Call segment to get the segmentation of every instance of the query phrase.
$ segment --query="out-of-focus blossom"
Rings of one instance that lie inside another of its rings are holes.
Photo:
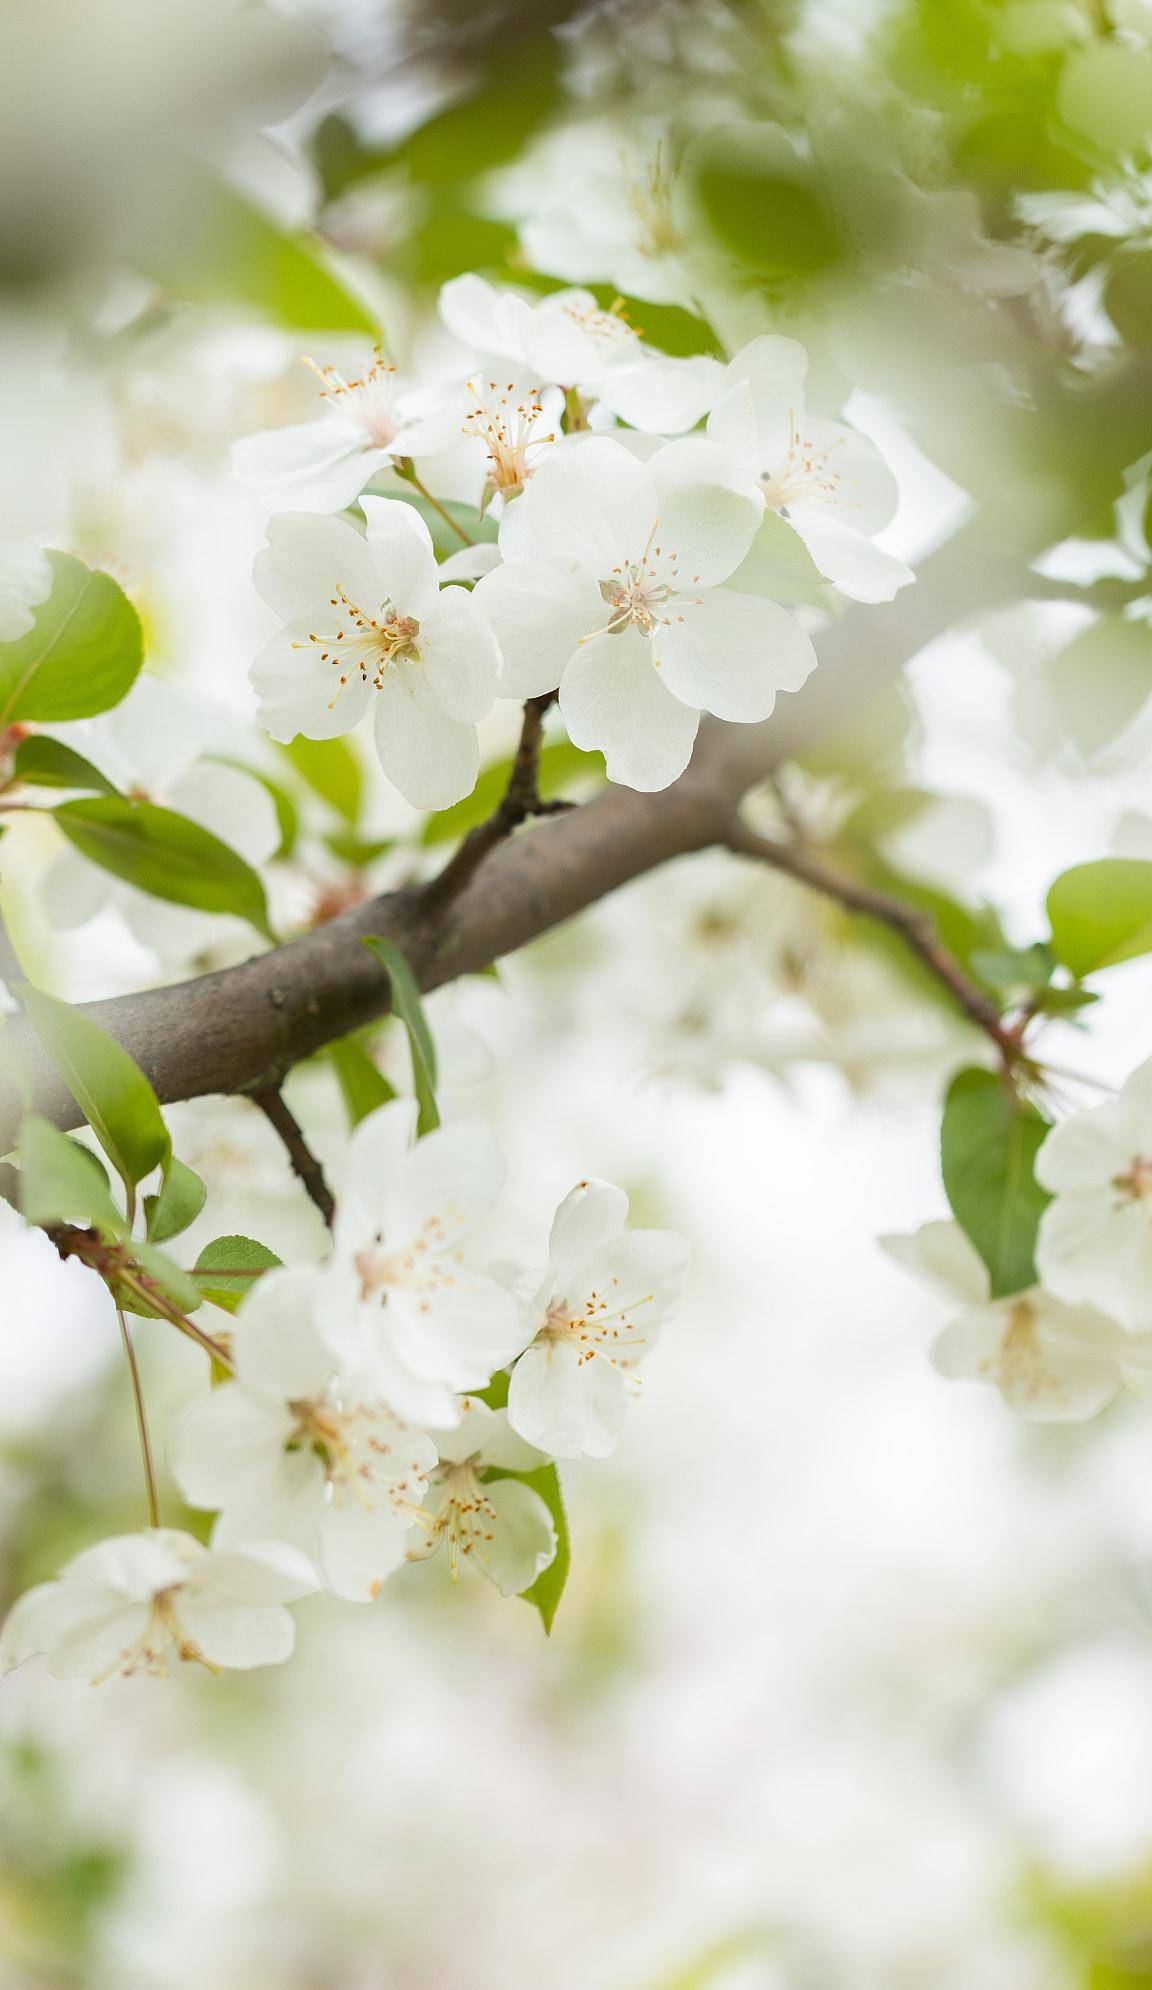
[[[1055,1198],[1041,1217],[1037,1255],[1041,1276],[1054,1292],[1069,1302],[1104,1307],[1130,1329],[1152,1328],[1152,1061],[1139,1065],[1114,1099],[1072,1115],[1049,1134],[1036,1158],[1036,1176]]]

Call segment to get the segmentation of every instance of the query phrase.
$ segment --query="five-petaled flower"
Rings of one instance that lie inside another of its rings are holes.
[[[501,690],[522,699],[558,688],[560,706],[574,744],[604,751],[609,778],[645,791],[665,787],[683,771],[691,754],[701,708],[729,720],[749,722],[768,717],[780,689],[799,689],[816,662],[811,642],[797,621],[776,603],[726,587],[753,542],[762,511],[755,496],[729,488],[721,455],[700,438],[668,444],[644,464],[618,442],[595,436],[549,456],[501,530],[505,562],[479,582],[476,592],[492,622],[503,656]]]
[[[116,1675],[167,1674],[173,1658],[213,1670],[245,1669],[286,1660],[293,1650],[295,1627],[287,1606],[318,1587],[311,1565],[296,1550],[280,1542],[264,1542],[239,1549],[206,1548],[186,1532],[157,1528],[144,1533],[108,1538],[74,1558],[58,1578],[27,1591],[14,1606],[0,1634],[0,1673],[6,1673],[38,1654],[57,1678],[86,1677],[95,1685]]]
[[[558,1208],[551,1231],[548,1268],[526,1309],[529,1344],[512,1370],[508,1401],[509,1422],[523,1438],[554,1457],[606,1456],[615,1448],[628,1403],[639,1387],[635,1369],[651,1350],[659,1330],[680,1301],[691,1255],[686,1240],[671,1232],[627,1228],[628,1198],[620,1188],[593,1179],[577,1185]]]
[[[170,1449],[174,1474],[191,1504],[222,1511],[214,1537],[217,1544],[241,1546],[249,1540],[287,1540],[312,1558],[330,1589],[351,1601],[368,1601],[404,1556],[406,1536],[421,1506],[437,1450],[424,1434],[403,1423],[385,1403],[356,1395],[343,1381],[315,1321],[324,1290],[321,1272],[305,1267],[267,1273],[241,1307],[231,1348],[237,1377],[195,1400],[182,1415],[172,1433]]]
[[[358,376],[348,380],[332,366],[314,367],[327,409],[317,420],[248,435],[234,445],[232,460],[236,477],[277,502],[296,511],[339,512],[354,502],[375,476],[422,447],[444,447],[442,436],[429,431],[427,424],[434,421],[442,397],[432,388],[418,388],[401,378],[377,347],[371,364]]]
[[[558,1541],[549,1508],[537,1492],[517,1477],[491,1477],[491,1472],[521,1473],[540,1468],[548,1461],[510,1428],[505,1411],[493,1410],[477,1398],[462,1398],[458,1428],[439,1436],[440,1463],[432,1474],[420,1530],[409,1539],[408,1559],[424,1560],[444,1546],[454,1582],[462,1561],[469,1561],[507,1596],[525,1591],[555,1556]]]
[[[430,535],[414,508],[402,500],[363,499],[367,530],[363,536],[347,521],[293,513],[278,514],[269,524],[269,544],[256,559],[255,585],[285,623],[256,660],[250,676],[261,698],[260,720],[273,737],[286,742],[299,733],[316,740],[350,731],[374,704],[376,744],[383,769],[410,804],[440,809],[465,796],[474,786],[480,760],[476,724],[488,714],[495,698],[498,658],[492,632],[474,598],[461,586],[441,588]]]

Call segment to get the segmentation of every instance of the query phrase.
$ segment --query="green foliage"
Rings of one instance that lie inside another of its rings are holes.
[[[345,1036],[329,1045],[325,1053],[335,1070],[350,1127],[354,1127],[380,1106],[392,1100],[397,1094],[357,1036]]]
[[[1109,858],[1074,866],[1057,877],[1049,891],[1047,902],[1052,948],[1060,962],[1078,978],[1152,951],[1152,862],[1143,859]]]
[[[945,1105],[941,1137],[941,1159],[944,1187],[953,1213],[988,1268],[992,1298],[1002,1297],[1026,1288],[1035,1282],[1034,1250],[1038,1221],[1050,1198],[1034,1178],[1035,1155],[1051,1127],[1038,1111],[1015,1095],[1007,1081],[989,1071],[973,1068],[960,1072],[950,1085]]]
[[[180,1312],[188,1314],[199,1308],[204,1296],[194,1277],[155,1245],[146,1241],[132,1243],[132,1253],[137,1265],[154,1287]],[[113,1290],[127,1310],[145,1317],[164,1317],[162,1310],[139,1292],[130,1269],[124,1273]]]
[[[149,258],[151,270],[174,296],[192,303],[238,305],[294,330],[359,333],[374,338],[378,329],[371,312],[342,277],[335,260],[319,241],[304,234],[289,234],[241,194],[205,173],[197,177],[180,219],[155,241]]]
[[[143,663],[143,642],[139,616],[118,585],[105,573],[92,571],[81,561],[58,551],[48,555],[53,571],[53,587],[48,599],[36,610],[33,629],[14,641],[0,644],[0,727],[19,721],[54,722],[96,715],[120,703],[133,684]]]
[[[571,1545],[570,1534],[557,1465],[550,1463],[533,1471],[516,1475],[540,1497],[548,1508],[556,1531],[557,1547],[553,1560],[528,1589],[522,1592],[523,1599],[538,1610],[546,1634],[550,1634],[557,1609],[567,1581],[571,1563]]]
[[[1074,637],[1047,665],[1052,696],[1065,733],[1086,756],[1096,753],[1132,722],[1152,692],[1152,625],[1111,615],[1102,617]]]
[[[65,1223],[98,1228],[112,1237],[123,1229],[123,1219],[112,1200],[107,1174],[97,1157],[44,1119],[31,1115],[22,1123],[19,1148],[21,1212],[29,1223],[40,1225]]]
[[[491,816],[503,797],[513,768],[513,758],[506,757],[483,768],[472,792],[460,802],[428,816],[422,829],[422,841],[426,846],[460,838]],[[603,757],[598,753],[583,751],[564,739],[545,745],[539,755],[538,790],[543,800],[554,800],[578,782],[602,783],[605,777]]]
[[[362,766],[347,737],[339,736],[329,740],[314,741],[299,735],[289,743],[280,745],[279,749],[309,788],[353,829],[359,823],[364,797],[364,778]]]
[[[395,943],[385,938],[367,935],[362,942],[388,974],[391,986],[393,1012],[404,1026],[409,1039],[415,1093],[418,1105],[418,1134],[422,1136],[440,1125],[440,1117],[436,1098],[437,1068],[435,1046],[424,1012],[418,987],[409,964]]]
[[[48,736],[31,735],[20,742],[13,757],[13,772],[16,780],[42,788],[81,790],[112,795],[118,793],[112,783],[89,761],[71,748]]]
[[[272,939],[264,888],[255,870],[229,846],[190,819],[152,803],[115,796],[100,796],[62,804],[52,812],[57,825],[80,852],[95,864],[154,897],[211,913],[230,914],[246,920],[265,938]]]
[[[387,495],[397,501],[408,503],[417,511],[429,529],[437,559],[441,560],[463,549],[468,540],[478,543],[494,543],[498,540],[499,523],[488,514],[482,515],[472,506],[453,500],[445,500],[440,508],[430,502],[419,492],[409,486],[399,492],[389,488]],[[462,528],[462,533],[456,533],[443,517],[444,512]]]
[[[373,170],[402,166],[410,181],[429,187],[450,189],[515,157],[552,109],[556,96],[559,49],[549,33],[524,34],[501,47],[489,70],[466,94],[419,126],[389,153],[376,153]]]
[[[71,1094],[130,1193],[137,1183],[169,1157],[170,1141],[153,1088],[125,1050],[79,1010],[25,983],[15,989],[33,1028],[55,1070]]]
[[[226,1235],[211,1241],[200,1254],[191,1274],[201,1295],[222,1310],[235,1314],[245,1295],[266,1271],[280,1266],[282,1262],[274,1252],[259,1242],[241,1235]]]
[[[182,1233],[195,1219],[203,1208],[207,1195],[206,1185],[198,1174],[172,1154],[164,1170],[162,1186],[157,1194],[145,1197],[147,1238],[152,1243],[161,1244]]]

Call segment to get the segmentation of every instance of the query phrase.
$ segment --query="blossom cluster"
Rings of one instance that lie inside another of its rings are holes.
[[[1050,1132],[1036,1155],[1035,1178],[1051,1198],[1039,1219],[1036,1249],[1037,1285],[993,1300],[986,1268],[956,1223],[930,1222],[913,1236],[884,1239],[888,1252],[959,1311],[935,1342],[933,1360],[944,1375],[992,1382],[1011,1409],[1030,1420],[1080,1420],[1094,1415],[1125,1390],[1142,1391],[1152,1376],[1152,1060],[1137,1068],[1115,1098],[1073,1114]]]
[[[440,1128],[415,1141],[415,1108],[398,1099],[365,1118],[348,1143],[340,1175],[332,1251],[324,1264],[274,1268],[260,1277],[239,1308],[228,1348],[229,1375],[182,1411],[169,1441],[171,1471],[190,1506],[216,1515],[208,1546],[186,1533],[161,1527],[97,1544],[17,1602],[0,1636],[0,1668],[9,1669],[40,1653],[59,1677],[166,1672],[173,1657],[215,1669],[252,1667],[285,1659],[294,1645],[288,1604],[321,1587],[352,1602],[369,1602],[392,1571],[445,1549],[453,1575],[469,1561],[507,1596],[528,1590],[558,1550],[553,1516],[530,1477],[555,1460],[607,1456],[615,1448],[642,1362],[680,1297],[688,1267],[688,1245],[672,1232],[627,1228],[627,1195],[605,1182],[582,1180],[555,1212],[545,1268],[517,1277],[475,1267],[463,1247],[500,1196],[505,1167],[493,1137],[481,1124]]]
[[[688,763],[702,711],[743,724],[767,719],[780,692],[799,690],[817,660],[793,592],[798,573],[829,612],[837,598],[886,602],[914,576],[873,540],[896,511],[896,483],[871,440],[806,403],[807,352],[792,338],[763,334],[725,363],[705,354],[679,358],[656,351],[617,309],[602,309],[588,290],[561,290],[535,301],[467,274],[444,286],[439,312],[461,358],[447,378],[407,380],[379,352],[356,378],[320,368],[325,411],[317,420],[251,436],[235,446],[234,470],[274,508],[254,581],[281,623],[251,669],[263,725],[275,739],[330,738],[353,729],[371,712],[384,772],[415,807],[444,808],[470,793],[480,768],[477,729],[499,699],[556,695],[572,743],[605,754],[609,779],[646,791],[668,786]],[[440,518],[466,543],[438,563],[428,522]],[[497,535],[478,542],[459,519],[499,521]]]

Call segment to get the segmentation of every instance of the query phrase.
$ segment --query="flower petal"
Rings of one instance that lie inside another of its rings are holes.
[[[554,1558],[558,1542],[550,1513],[537,1493],[516,1479],[486,1483],[483,1491],[492,1511],[491,1539],[477,1538],[469,1557],[505,1596],[511,1596],[526,1590]]]
[[[655,487],[647,468],[618,444],[606,438],[592,437],[569,449],[562,448],[550,452],[532,478],[525,496],[532,532],[538,550],[543,558],[579,563],[600,580],[608,576],[615,566],[640,557],[656,524],[658,509]]]
[[[273,738],[287,743],[299,733],[313,739],[331,739],[354,728],[368,711],[374,691],[355,668],[348,672],[324,659],[324,647],[308,639],[324,632],[323,622],[300,620],[290,623],[271,638],[252,665],[248,676],[260,700],[258,722]]]
[[[285,621],[312,618],[331,610],[332,598],[340,587],[361,610],[374,614],[380,602],[375,565],[365,538],[347,521],[334,517],[319,517],[308,513],[286,512],[268,521],[266,546],[257,554],[253,570],[254,583],[263,600]]]
[[[422,618],[436,598],[439,585],[434,547],[427,525],[414,506],[401,499],[365,495],[359,504],[367,522],[366,542],[373,560],[378,602],[390,601],[399,614]]]
[[[430,687],[430,675],[422,661],[410,661],[399,665],[388,673],[375,701],[375,739],[380,762],[386,775],[411,805],[423,809],[441,809],[460,800],[474,789],[479,769],[479,744],[475,725],[450,717]]]
[[[549,1281],[554,1292],[566,1293],[590,1259],[624,1231],[630,1202],[624,1190],[606,1182],[595,1179],[582,1181],[571,1190],[558,1207],[552,1225],[549,1243]]]
[[[555,564],[533,559],[508,561],[478,582],[474,597],[489,620],[501,653],[500,695],[515,698],[536,696],[556,688],[581,641],[606,622],[607,608],[592,579]],[[519,512],[526,502],[521,499],[516,508]]]
[[[421,621],[419,644],[421,657],[426,668],[429,691],[451,718],[475,723],[487,717],[494,703],[500,659],[496,639],[479,601],[462,587],[446,587],[427,608]]]
[[[855,527],[832,515],[830,507],[806,503],[789,506],[789,519],[804,542],[822,575],[850,599],[871,604],[889,602],[902,587],[914,583],[915,575],[905,563],[880,548]]]
[[[583,1455],[588,1413],[589,1368],[595,1363],[582,1364],[575,1345],[565,1340],[543,1339],[536,1341],[521,1356],[512,1371],[509,1388],[508,1417],[512,1429],[527,1442],[552,1457],[575,1458]]]
[[[659,628],[654,642],[666,687],[687,705],[697,706],[730,721],[750,722],[766,719],[774,708],[778,690],[799,690],[818,661],[810,639],[794,616],[774,601],[721,588],[708,591],[695,603],[680,598],[674,603],[677,617]]]
[[[645,792],[668,787],[688,765],[699,722],[699,711],[683,704],[662,681],[648,641],[631,629],[618,634],[592,636],[577,650],[563,675],[559,702],[571,740],[581,748],[602,750],[605,756],[608,778]]]

